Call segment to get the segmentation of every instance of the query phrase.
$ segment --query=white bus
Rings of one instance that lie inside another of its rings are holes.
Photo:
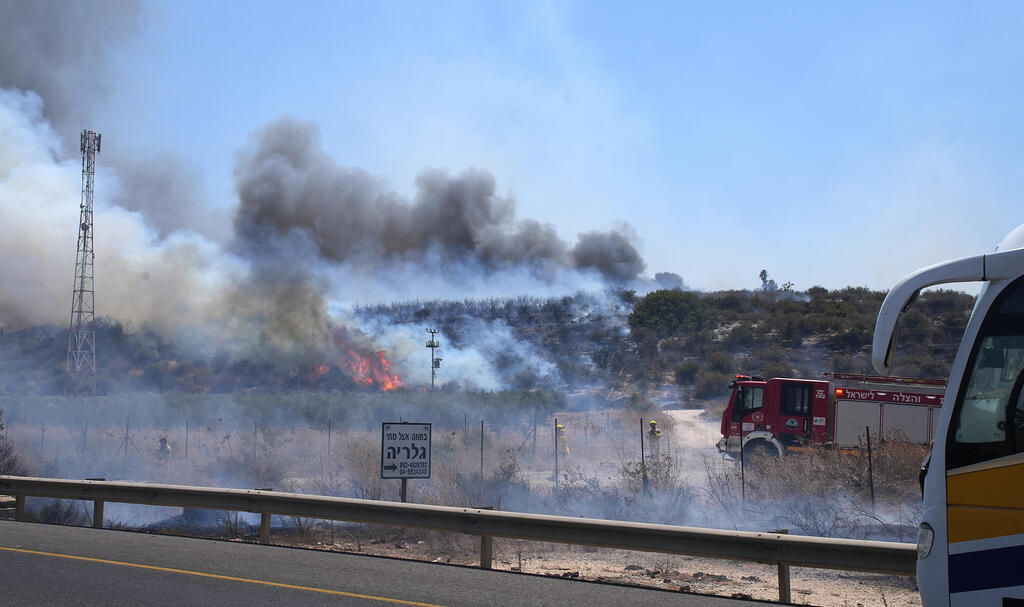
[[[997,247],[994,253],[946,262],[925,268],[904,278],[890,292],[880,308],[873,340],[873,365],[880,374],[888,375],[900,316],[921,289],[934,285],[967,282],[983,283],[951,370],[923,483],[924,509],[918,535],[918,583],[925,606],[1024,606],[1024,374],[1024,224],[1010,233]]]

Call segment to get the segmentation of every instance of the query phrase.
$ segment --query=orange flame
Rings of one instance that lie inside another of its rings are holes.
[[[364,340],[351,336],[347,328],[339,327],[334,331],[333,338],[334,351],[337,352],[335,367],[347,374],[356,386],[387,391],[405,387],[399,375],[391,369],[391,363],[386,357],[386,352],[371,350],[360,343]],[[327,365],[321,365],[316,368],[325,367],[324,372],[331,368]]]
[[[404,384],[398,375],[392,372],[384,351],[378,351],[369,356],[364,356],[349,347],[346,352],[348,360],[342,361],[343,366],[348,370],[351,377],[357,385],[368,387],[375,387],[382,391],[387,391],[402,387]]]

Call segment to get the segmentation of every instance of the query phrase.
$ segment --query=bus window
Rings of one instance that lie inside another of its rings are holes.
[[[954,430],[954,437],[957,443],[985,443],[1006,441],[1006,414],[1012,387],[1024,364],[1024,336],[985,337],[970,376]]]
[[[954,411],[947,446],[947,470],[1024,451],[1024,405],[1020,396],[1024,383],[1024,314],[1024,282],[1019,281],[1006,289],[986,319],[975,345]]]

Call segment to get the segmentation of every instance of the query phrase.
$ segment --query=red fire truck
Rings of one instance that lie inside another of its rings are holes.
[[[741,451],[746,454],[758,453],[778,455],[797,450],[811,443],[847,448],[862,445],[868,432],[873,439],[899,435],[917,443],[928,444],[933,438],[946,384],[945,380],[824,373],[825,380],[782,378],[768,379],[739,375],[730,384],[732,392],[721,422],[722,439],[718,443],[718,450],[735,455]]]

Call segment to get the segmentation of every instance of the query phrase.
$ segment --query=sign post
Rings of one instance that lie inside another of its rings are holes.
[[[401,479],[401,501],[405,503],[407,495],[407,480],[411,478],[430,478],[431,461],[430,457],[431,437],[431,423],[406,423],[384,422],[382,426],[381,479]]]

